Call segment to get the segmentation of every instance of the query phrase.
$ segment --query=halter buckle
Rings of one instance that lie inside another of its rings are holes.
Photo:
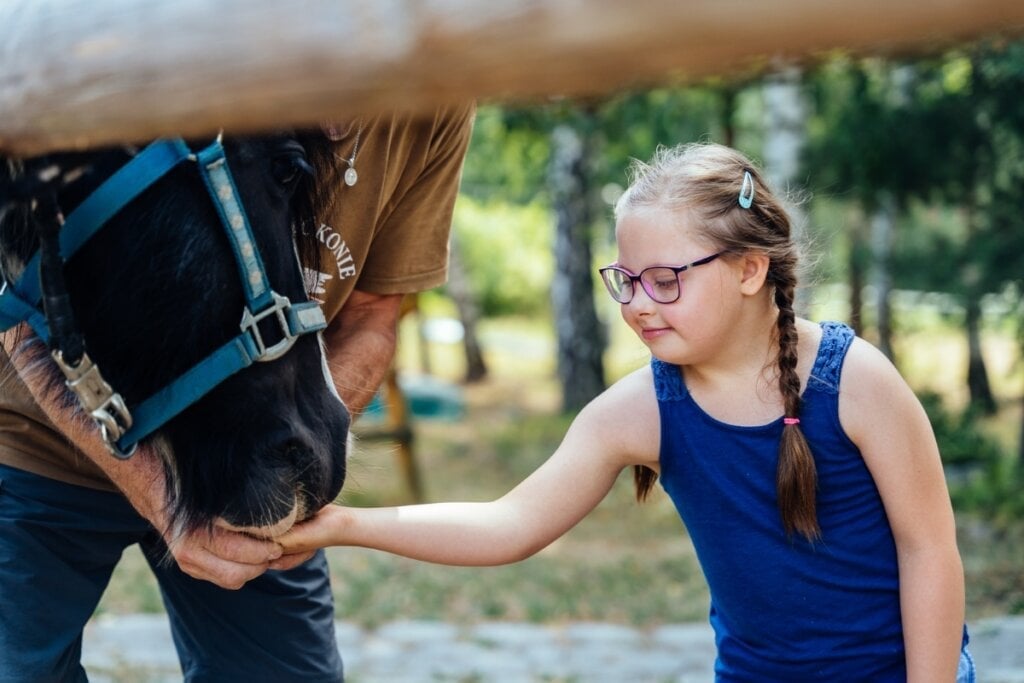
[[[117,458],[126,459],[134,453],[134,446],[125,452],[116,443],[132,425],[132,417],[121,395],[113,391],[109,384],[102,377],[98,367],[92,361],[87,354],[83,354],[78,363],[73,365],[65,361],[61,350],[55,350],[52,355],[56,363],[66,378],[65,384],[77,397],[81,406],[99,426],[105,445]]]
[[[247,307],[244,311],[240,326],[243,333],[248,333],[255,344],[257,352],[254,361],[270,361],[281,357],[290,349],[297,339],[298,335],[292,333],[287,314],[291,307],[291,303],[289,299],[271,291],[273,299],[273,304],[259,312],[254,314]],[[259,328],[259,323],[272,315],[276,316],[282,335],[282,339],[270,346],[266,346]]]

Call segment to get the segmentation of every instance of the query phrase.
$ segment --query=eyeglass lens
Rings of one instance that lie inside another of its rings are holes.
[[[679,274],[670,268],[656,268],[647,269],[641,273],[641,281],[645,290],[652,299],[661,303],[669,303],[679,298]]]
[[[679,282],[678,275],[672,268],[654,267],[646,269],[640,274],[639,278],[647,294],[655,301],[661,303],[670,303],[679,298]],[[602,272],[606,283],[611,294],[615,300],[621,303],[628,303],[634,296],[634,280],[626,273],[617,269],[609,269]]]

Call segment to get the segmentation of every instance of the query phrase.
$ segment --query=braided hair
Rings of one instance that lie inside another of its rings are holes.
[[[692,143],[670,148],[659,148],[649,163],[635,161],[631,169],[632,183],[614,207],[617,218],[632,208],[648,206],[687,210],[701,222],[708,239],[722,251],[733,254],[755,251],[768,255],[769,265],[765,284],[772,289],[774,302],[778,312],[775,334],[779,346],[775,363],[785,416],[779,451],[776,479],[777,500],[783,527],[788,535],[799,534],[812,541],[821,537],[816,511],[817,472],[814,459],[799,423],[801,408],[800,378],[796,372],[798,339],[794,306],[799,258],[798,248],[791,237],[790,219],[781,202],[771,193],[760,172],[750,160],[736,150],[712,143]],[[646,498],[657,478],[655,471],[643,466],[635,466],[634,475],[638,500]]]

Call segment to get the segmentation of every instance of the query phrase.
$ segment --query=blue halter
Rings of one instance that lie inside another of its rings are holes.
[[[129,410],[121,396],[111,389],[87,355],[73,367],[66,363],[57,350],[53,357],[67,377],[67,385],[76,393],[84,410],[94,418],[111,453],[122,459],[132,456],[137,444],[232,375],[256,362],[277,359],[287,352],[299,336],[326,329],[326,321],[318,303],[307,301],[294,303],[272,290],[219,138],[195,154],[181,138],[155,141],[113,174],[67,217],[60,232],[60,252],[66,261],[126,205],[183,161],[195,161],[232,246],[246,298],[239,334],[162,389]],[[5,331],[25,320],[45,343],[49,343],[50,333],[42,306],[42,294],[39,280],[40,254],[34,254],[16,283],[4,282],[0,291],[0,330]],[[282,339],[268,346],[261,335],[259,323],[268,319],[277,321]]]

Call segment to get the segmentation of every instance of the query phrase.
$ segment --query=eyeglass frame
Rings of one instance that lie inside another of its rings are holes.
[[[629,304],[636,295],[636,283],[638,282],[650,299],[656,303],[669,304],[678,301],[682,293],[682,286],[678,279],[681,272],[712,262],[727,252],[723,250],[692,262],[688,264],[679,266],[659,265],[650,266],[635,274],[617,264],[613,264],[600,268],[598,272],[601,276],[607,290],[615,302],[622,304]],[[654,269],[667,269],[673,271],[676,279],[676,296],[670,300],[663,301],[656,297],[652,291],[648,288],[648,284],[643,278],[644,273]],[[623,301],[616,297],[606,275],[610,270],[625,274],[630,282],[631,293],[628,299]]]

